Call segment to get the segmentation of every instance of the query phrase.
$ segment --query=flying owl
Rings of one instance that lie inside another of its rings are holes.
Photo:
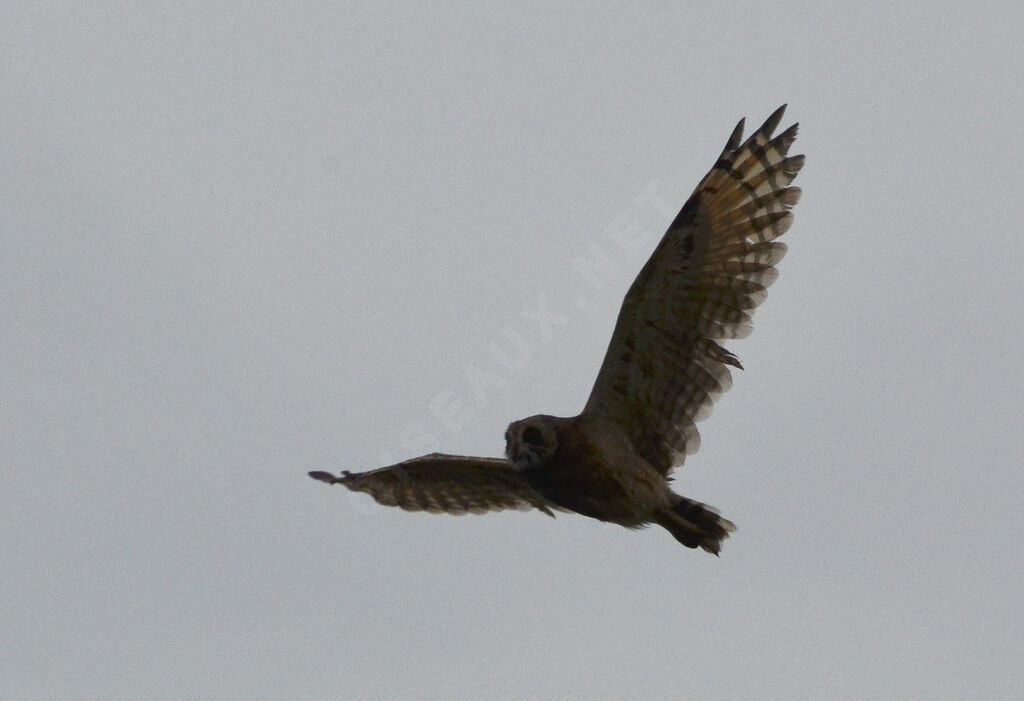
[[[797,134],[797,123],[773,137],[785,109],[784,104],[742,143],[743,119],[735,127],[720,157],[683,206],[625,296],[607,352],[585,407],[577,417],[533,416],[511,423],[505,435],[505,459],[431,454],[363,473],[310,472],[310,477],[371,495],[379,503],[408,510],[457,514],[534,508],[553,516],[553,510],[569,511],[634,529],[657,523],[687,548],[699,548],[717,555],[723,541],[736,527],[709,506],[672,492],[670,471],[698,449],[700,438],[695,424],[709,415],[713,401],[731,386],[730,366],[743,369],[736,357],[719,343],[750,334],[752,312],[764,299],[787,247],[776,240],[789,229],[800,190],[790,185],[805,161],[802,155],[786,156]]]

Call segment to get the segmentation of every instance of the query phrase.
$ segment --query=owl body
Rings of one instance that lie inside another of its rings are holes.
[[[651,522],[654,511],[670,506],[670,493],[666,479],[628,447],[620,428],[585,414],[575,417],[563,418],[540,415],[514,422],[508,429],[513,441],[520,440],[527,429],[547,424],[551,430],[542,434],[554,438],[553,444],[546,445],[546,454],[542,459],[522,470],[521,475],[540,494],[559,507],[601,520],[629,527],[638,527]],[[509,455],[516,455],[516,445],[508,446]]]

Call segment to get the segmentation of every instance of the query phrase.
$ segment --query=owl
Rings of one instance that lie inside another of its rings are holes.
[[[801,190],[790,185],[804,163],[803,155],[787,156],[797,134],[797,123],[773,136],[786,108],[784,104],[744,141],[742,120],[736,125],[719,158],[678,213],[625,296],[603,363],[583,410],[573,418],[538,415],[512,422],[505,433],[505,458],[469,457],[434,453],[363,473],[309,472],[312,478],[368,494],[381,504],[416,511],[458,514],[510,509],[571,512],[634,529],[656,523],[683,545],[716,554],[735,526],[712,507],[677,494],[670,488],[670,472],[700,447],[696,423],[709,415],[713,401],[731,386],[730,367],[743,369],[738,359],[720,343],[750,334],[752,312],[764,299],[786,249],[777,239],[789,229]]]

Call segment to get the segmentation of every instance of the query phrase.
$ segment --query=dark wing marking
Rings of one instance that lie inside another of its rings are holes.
[[[740,361],[718,342],[750,334],[752,310],[762,302],[777,273],[775,267],[786,251],[785,245],[774,241],[789,229],[800,189],[789,186],[804,163],[803,155],[786,157],[798,131],[796,123],[772,139],[786,106],[782,106],[742,144],[743,119],[737,125],[718,160],[691,195],[627,293],[602,366],[584,411],[614,422],[626,432],[635,450],[665,475],[700,445],[696,424],[710,413],[712,402],[731,385],[730,365],[741,369]]]
[[[447,455],[434,453],[363,473],[344,472],[338,477],[326,472],[309,472],[310,477],[332,484],[341,484],[352,490],[369,494],[380,504],[399,507],[406,510],[456,514],[473,513],[477,514],[508,509],[526,510],[536,508],[553,517],[552,508],[556,508],[529,485],[520,474],[510,469],[505,459]]]

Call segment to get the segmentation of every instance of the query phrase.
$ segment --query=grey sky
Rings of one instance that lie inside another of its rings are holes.
[[[0,101],[0,383],[1,695],[7,698],[680,698],[1011,699],[1021,695],[1023,557],[1021,242],[1023,15],[1018,3],[934,3],[912,13],[892,4],[645,2],[444,7],[287,5],[8,3],[2,11]],[[625,290],[668,221],[715,158],[739,116],[755,127],[783,101],[802,129],[794,151],[807,154],[789,252],[750,339],[729,345],[747,367],[701,429],[704,446],[677,475],[676,490],[715,505],[740,527],[717,558],[684,549],[663,531],[630,531],[579,517],[513,513],[459,518],[403,513],[308,479],[307,469],[364,469],[431,450],[498,456],[506,423],[532,413],[576,414],[589,391]],[[602,259],[605,267],[583,275],[579,261]]]

